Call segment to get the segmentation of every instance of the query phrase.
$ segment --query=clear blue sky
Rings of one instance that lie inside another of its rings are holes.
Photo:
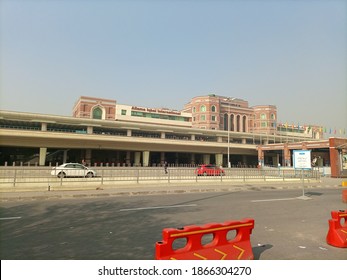
[[[0,52],[1,82],[0,109],[17,111],[71,115],[74,102],[82,95],[114,99],[120,104],[181,109],[192,97],[211,93],[245,99],[251,106],[269,104],[278,106],[278,121],[296,124],[315,124],[334,129],[347,129],[347,0],[272,1],[182,0],[122,0],[79,0],[1,0],[0,5]]]

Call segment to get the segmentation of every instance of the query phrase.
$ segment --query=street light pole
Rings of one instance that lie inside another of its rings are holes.
[[[229,114],[228,116],[228,149],[227,154],[228,168],[232,167],[231,166],[230,161],[230,127],[229,120],[230,122],[229,118]]]
[[[228,145],[227,156],[228,168],[232,167],[231,166],[230,159],[230,98],[227,99],[228,103],[228,128],[227,126],[228,132]]]

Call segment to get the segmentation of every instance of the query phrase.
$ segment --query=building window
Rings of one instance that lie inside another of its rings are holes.
[[[262,122],[261,125],[261,127],[267,127],[267,123],[266,122]]]
[[[193,113],[196,113],[196,107],[193,107]]]
[[[127,111],[127,110],[122,109],[121,111],[121,115],[126,115]]]
[[[226,130],[227,132],[228,128],[228,115],[226,114],[224,114],[224,123],[223,121],[224,126],[224,130]]]
[[[212,112],[216,112],[216,106],[214,105],[212,105],[211,110]]]
[[[205,105],[201,105],[200,110],[200,112],[206,112],[206,106]]]
[[[271,119],[274,120],[275,120],[275,114],[271,114]]]
[[[93,115],[92,113],[93,119],[102,119],[102,109],[99,107],[97,107],[93,109]]]
[[[211,116],[211,120],[214,121],[216,121],[216,116]]]
[[[205,121],[206,120],[206,116],[205,115],[201,115],[201,119],[200,117],[201,121]]]
[[[260,117],[262,120],[266,119],[266,115],[265,114],[261,114]]]

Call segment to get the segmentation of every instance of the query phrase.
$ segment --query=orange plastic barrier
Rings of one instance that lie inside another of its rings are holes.
[[[339,211],[332,211],[331,214],[332,218],[329,222],[329,230],[327,235],[326,240],[328,244],[333,246],[343,248],[347,248],[347,210],[341,210]]]
[[[254,258],[250,241],[250,236],[254,227],[254,219],[245,219],[240,221],[230,221],[220,224],[213,223],[200,226],[193,225],[178,229],[170,228],[163,229],[163,241],[156,242],[156,252],[155,256],[157,260],[231,260],[250,260]],[[173,248],[175,242],[179,242],[178,239],[185,241],[185,245],[182,247],[177,249]],[[203,236],[205,235],[212,236],[212,240],[207,244],[202,244]],[[228,239],[228,236],[232,236],[232,239]],[[232,235],[230,231],[237,234]]]

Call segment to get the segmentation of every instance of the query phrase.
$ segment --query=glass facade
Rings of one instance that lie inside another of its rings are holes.
[[[131,116],[139,117],[150,118],[161,119],[179,121],[188,122],[191,120],[187,117],[170,115],[164,115],[155,113],[143,112],[136,111],[132,111],[131,114]]]

